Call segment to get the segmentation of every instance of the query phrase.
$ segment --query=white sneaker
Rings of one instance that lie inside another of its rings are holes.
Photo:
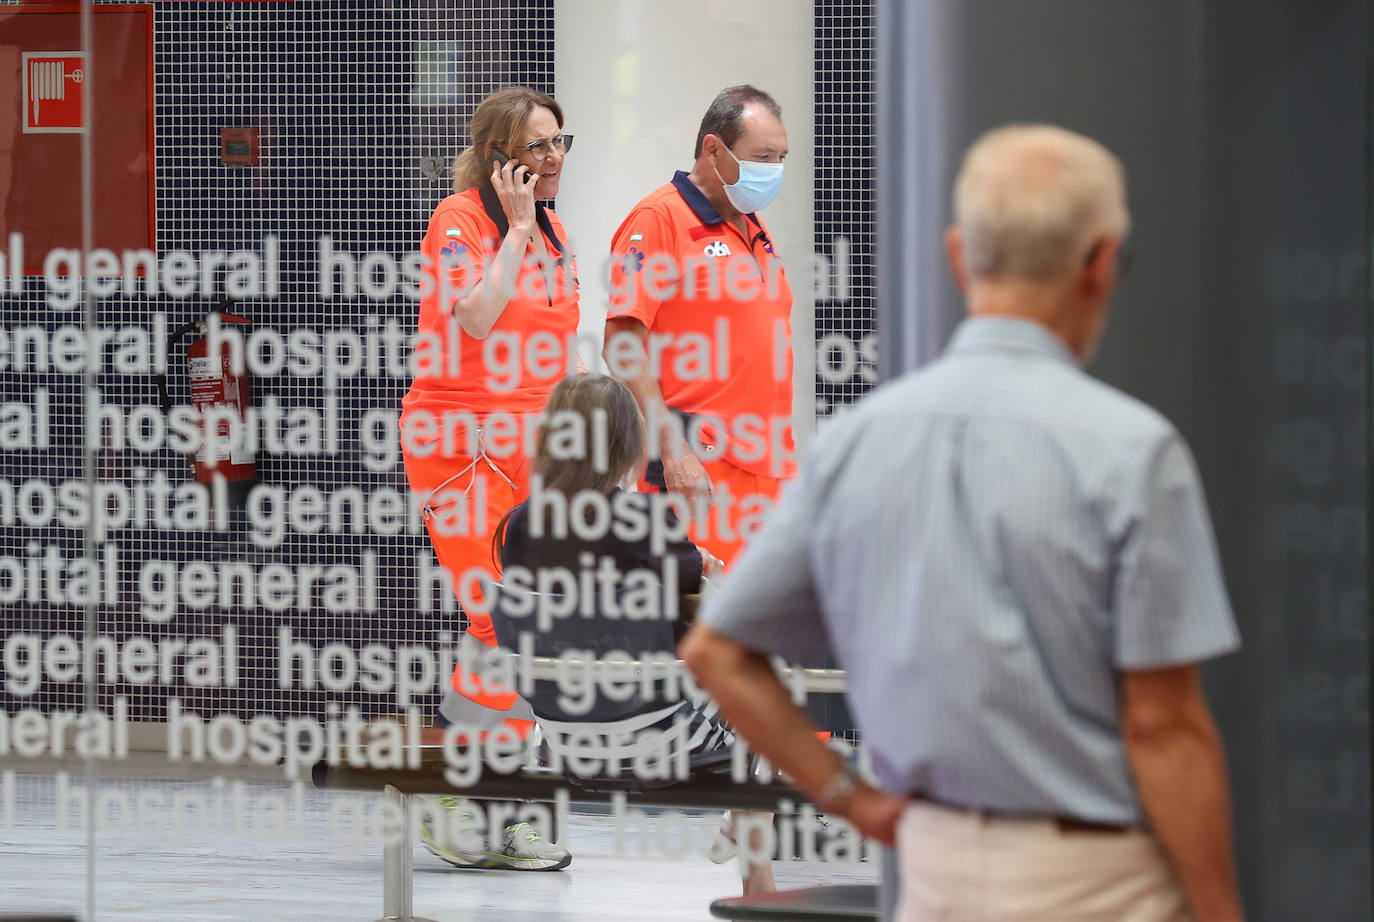
[[[539,833],[526,822],[505,826],[500,850],[489,850],[474,827],[468,835],[459,837],[462,842],[451,842],[435,834],[426,816],[422,818],[420,825],[421,842],[429,852],[455,867],[522,870],[559,870],[570,865],[571,856],[568,850],[545,841]],[[455,823],[445,823],[451,829],[473,826],[471,811],[464,807],[462,797],[441,796],[436,799],[446,812],[463,811]]]
[[[716,864],[723,864],[735,857],[739,853],[731,813],[727,811],[722,815],[722,819],[709,845],[706,853],[709,860]]]
[[[570,864],[571,856],[568,850],[545,840],[530,824],[522,822],[505,827],[503,845],[500,851],[487,851],[485,867],[528,871],[541,870],[561,870]]]
[[[457,867],[483,867],[486,857],[486,849],[480,846],[480,839],[474,827],[470,835],[455,837],[464,840],[462,844],[450,840],[454,836],[438,833],[431,827],[429,815],[423,815],[420,822],[420,836],[422,843],[430,853]],[[444,828],[451,833],[456,825],[460,829],[474,826],[472,812],[463,807],[464,798],[452,796],[440,796],[435,799],[445,812]]]

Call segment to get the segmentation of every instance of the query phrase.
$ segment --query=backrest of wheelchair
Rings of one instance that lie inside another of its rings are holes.
[[[615,652],[638,659],[657,654],[675,656],[674,622],[663,617],[630,618],[609,616],[595,609],[586,613],[575,611],[565,616],[550,618],[544,630],[533,613],[541,605],[559,609],[564,601],[563,597],[523,591],[519,593],[498,585],[494,602],[489,609],[499,645],[510,652],[520,652],[520,634],[529,633],[535,656],[557,658],[569,651],[575,651],[579,660],[589,656],[602,657]],[[637,692],[626,701],[613,701],[599,694],[590,712],[570,714],[558,703],[561,693],[555,680],[535,681],[535,693],[526,699],[537,717],[561,722],[604,722],[621,719],[667,703],[654,697],[646,698]],[[617,604],[623,596],[617,594]]]

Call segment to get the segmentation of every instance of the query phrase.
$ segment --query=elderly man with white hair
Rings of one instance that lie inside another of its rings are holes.
[[[970,312],[939,361],[883,387],[822,433],[796,482],[700,616],[682,655],[740,733],[828,812],[845,816],[864,833],[899,848],[899,920],[1029,919],[1229,922],[1243,918],[1234,877],[1225,756],[1198,679],[1198,663],[1238,647],[1237,634],[1195,465],[1183,439],[1161,414],[1084,374],[1127,262],[1123,248],[1129,225],[1123,171],[1115,156],[1090,139],[1050,126],[1011,126],[987,134],[968,152],[955,189],[956,224],[946,233],[947,252]],[[818,738],[771,671],[768,653],[806,663],[828,646],[848,672],[850,702],[880,784],[871,787]]]

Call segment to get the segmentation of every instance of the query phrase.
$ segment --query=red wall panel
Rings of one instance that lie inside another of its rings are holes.
[[[75,8],[22,9],[0,15],[0,97],[12,100],[0,108],[0,201],[4,201],[0,230],[0,247],[6,246],[11,232],[23,233],[26,272],[40,271],[45,254],[54,247],[81,247],[81,133],[34,133],[35,108],[39,125],[56,123],[62,105],[70,107],[75,93],[92,94],[94,171],[94,245],[118,251],[155,245],[153,145],[152,6],[145,5],[95,7],[92,20],[94,37],[85,59],[41,71],[33,69],[33,53],[75,52],[81,49],[80,18]],[[79,65],[83,69],[78,82],[74,71]]]

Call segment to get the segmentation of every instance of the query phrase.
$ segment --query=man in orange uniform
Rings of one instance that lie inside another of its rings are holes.
[[[627,381],[650,425],[650,449],[658,452],[641,489],[665,489],[686,498],[695,541],[728,564],[749,533],[759,525],[784,480],[796,474],[792,429],[791,291],[764,224],[756,212],[770,204],[780,187],[788,143],[779,105],[768,94],[749,85],[723,90],[710,105],[699,129],[692,172],[680,172],[640,202],[621,224],[612,241],[611,292],[604,354],[612,373]]]

